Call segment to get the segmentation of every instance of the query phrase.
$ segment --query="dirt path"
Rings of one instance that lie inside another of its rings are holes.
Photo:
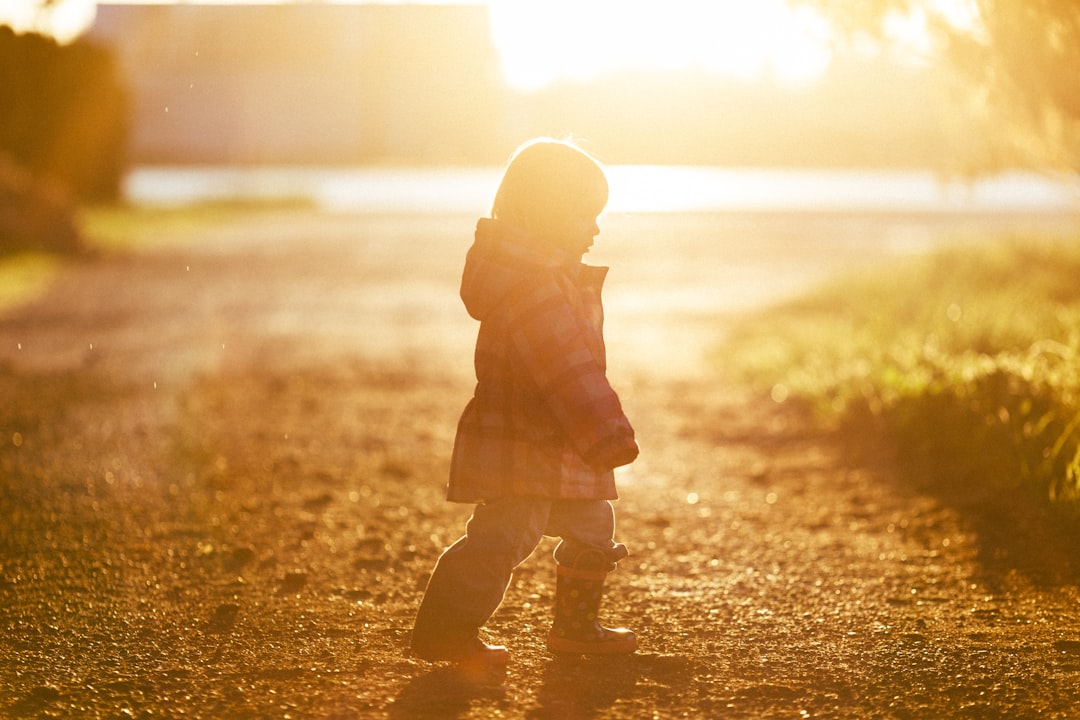
[[[746,394],[723,378],[722,361],[708,355],[735,318],[844,270],[889,260],[897,247],[852,244],[867,229],[854,220],[806,235],[808,223],[748,218],[615,218],[604,234],[621,242],[596,254],[614,266],[608,293],[612,373],[643,441],[643,458],[621,477],[620,534],[633,553],[612,577],[606,612],[639,632],[643,648],[629,659],[555,659],[541,648],[555,584],[548,543],[520,569],[489,631],[515,654],[504,683],[480,686],[404,655],[411,619],[431,564],[462,527],[469,510],[441,501],[453,425],[471,389],[469,361],[475,329],[456,301],[457,277],[471,219],[321,215],[292,212],[255,218],[149,253],[76,263],[46,298],[0,315],[0,687],[0,715],[19,717],[539,718],[802,717],[963,718],[1076,717],[1080,707],[1080,611],[1074,548],[1056,547],[1036,525],[1013,537],[997,532],[991,518],[896,482],[885,455],[847,453],[839,439],[817,433],[786,407]]]

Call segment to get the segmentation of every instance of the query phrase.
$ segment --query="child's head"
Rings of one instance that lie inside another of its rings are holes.
[[[562,245],[567,224],[575,219],[586,218],[593,223],[608,201],[608,184],[603,171],[595,159],[569,142],[541,138],[525,143],[515,152],[507,167],[493,204],[492,217],[517,226],[544,242]]]

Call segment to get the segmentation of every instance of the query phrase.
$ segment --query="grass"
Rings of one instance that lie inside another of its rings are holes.
[[[305,200],[286,200],[277,201],[236,201],[206,202],[178,205],[104,205],[85,208],[81,216],[81,225],[90,248],[99,251],[127,251],[156,247],[173,242],[180,242],[210,228],[243,219],[271,209],[305,207],[309,205]]]
[[[811,295],[761,314],[737,329],[725,354],[751,382],[770,392],[777,402],[800,402],[813,410],[823,421],[845,431],[868,430],[892,443],[902,460],[914,461],[934,486],[977,500],[1001,500],[1027,494],[1076,521],[1080,518],[1080,294],[1080,247],[1063,241],[1016,240],[950,248],[881,271],[836,282]]]
[[[7,257],[0,257],[0,311],[34,299],[46,291],[56,275],[59,267],[59,262],[55,256],[39,253],[22,253]]]
[[[79,222],[84,238],[83,247],[88,254],[133,252],[188,241],[209,229],[248,218],[271,209],[284,209],[307,206],[307,202],[299,199],[268,202],[229,201],[170,206],[101,205],[85,207],[80,212]],[[11,255],[0,255],[0,312],[31,302],[46,292],[55,280],[68,257],[51,253],[29,251]]]

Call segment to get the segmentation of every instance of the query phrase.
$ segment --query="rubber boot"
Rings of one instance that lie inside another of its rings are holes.
[[[557,565],[557,578],[555,616],[552,628],[547,638],[547,647],[551,652],[582,654],[626,654],[634,652],[637,647],[637,638],[633,632],[624,628],[613,629],[602,626],[598,621],[598,613],[608,569],[596,569],[596,559],[591,563],[580,558],[573,566]],[[604,558],[602,564],[609,565]]]

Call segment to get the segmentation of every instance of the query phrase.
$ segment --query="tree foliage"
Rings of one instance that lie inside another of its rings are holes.
[[[887,22],[898,17],[925,18],[935,58],[947,62],[964,84],[963,99],[977,110],[988,132],[987,154],[978,160],[984,170],[1021,163],[1080,171],[1080,3],[1075,0],[971,0],[966,4],[970,15],[960,20],[946,12],[943,0],[789,0],[790,4],[811,7],[829,19],[843,38],[862,34],[887,42]]]
[[[111,55],[107,50],[83,40],[65,46],[48,37],[34,33],[18,34],[8,27],[0,26],[0,152],[32,172],[62,182],[77,196],[89,199],[111,199],[117,195],[123,171],[127,120],[127,98]]]

